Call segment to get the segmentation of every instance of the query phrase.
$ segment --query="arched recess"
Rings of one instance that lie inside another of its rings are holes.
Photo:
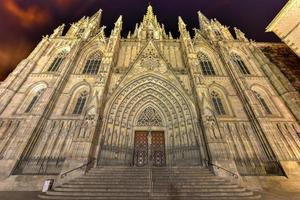
[[[98,55],[102,58],[103,57],[103,53],[105,49],[105,46],[97,43],[96,43],[92,45],[88,45],[84,47],[81,51],[81,53],[77,62],[75,66],[77,66],[76,67],[73,72],[75,74],[81,74],[86,64],[86,63],[90,57],[96,54],[100,54]]]
[[[116,91],[107,104],[104,113],[103,121],[104,121],[101,132],[101,139],[98,157],[98,164],[103,165],[110,165],[119,164],[130,165],[133,159],[134,135],[136,130],[143,130],[147,131],[147,129],[164,131],[165,135],[167,165],[194,164],[200,164],[202,159],[206,157],[204,145],[197,121],[198,118],[194,106],[192,102],[183,91],[168,81],[155,75],[146,75],[132,81],[127,84],[123,87]],[[158,112],[163,122],[162,126],[158,127],[139,127],[136,125],[139,115],[149,105]]]
[[[259,106],[261,114],[266,116],[275,115],[280,115],[280,113],[277,109],[271,97],[272,97],[272,95],[267,89],[262,86],[258,85],[254,84],[256,85],[251,86],[251,90],[253,94],[254,102]]]
[[[32,113],[34,110],[36,106],[36,105],[43,94],[47,87],[47,83],[43,82],[39,82],[35,84],[34,84],[27,90],[26,91],[26,95],[21,105],[18,110],[18,113]]]
[[[48,58],[48,60],[44,66],[43,71],[46,72],[55,72],[60,71],[60,67],[63,63],[64,61],[67,57],[70,51],[70,47],[68,46],[62,46],[64,47],[54,48],[47,54]]]
[[[198,57],[199,59],[199,55],[202,54],[206,55],[211,62],[213,67],[215,71],[218,76],[226,74],[223,68],[219,66],[222,66],[222,62],[220,61],[218,56],[216,56],[215,50],[210,47],[206,46],[201,46],[197,52]]]
[[[252,63],[249,62],[249,60],[245,54],[240,51],[239,51],[234,50],[230,52],[230,57],[232,62],[236,69],[238,69],[239,73],[243,75],[253,75],[257,74],[256,70],[254,70]]]
[[[84,108],[82,109],[85,109],[89,99],[90,95],[90,86],[85,83],[81,83],[75,86],[71,89],[71,94],[73,94],[69,97],[69,101],[67,101],[65,112],[65,115],[72,115],[78,101],[78,99],[81,95],[85,95],[86,97],[86,99],[84,103]]]
[[[209,91],[211,99],[212,102],[213,95],[216,94],[218,95],[222,102],[225,112],[225,113],[223,116],[229,117],[227,116],[233,116],[234,114],[230,101],[228,98],[229,97],[229,93],[227,91],[223,86],[217,84],[213,84],[209,86]],[[213,101],[212,104],[214,107]],[[223,115],[218,115],[221,116]]]
[[[199,52],[198,54],[198,58],[199,60],[202,73],[202,74],[206,76],[207,75],[214,76],[218,74],[216,70],[215,66],[212,62],[210,58],[205,54],[203,52]]]

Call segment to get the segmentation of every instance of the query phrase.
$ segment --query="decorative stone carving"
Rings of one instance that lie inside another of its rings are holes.
[[[160,116],[155,109],[151,107],[147,107],[140,115],[139,118],[137,122],[137,126],[162,126],[162,120]]]

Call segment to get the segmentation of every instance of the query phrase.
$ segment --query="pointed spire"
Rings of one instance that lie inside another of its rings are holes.
[[[209,23],[209,20],[208,19],[202,12],[198,11],[197,14],[198,14],[198,18],[200,23]]]
[[[186,25],[182,18],[181,17],[180,15],[178,18],[178,22],[180,26],[182,26],[186,27]]]
[[[202,13],[199,11],[198,12],[198,17],[200,29],[204,30],[207,29],[207,28],[210,24],[210,20]]]
[[[91,17],[91,21],[95,21],[98,27],[100,27],[102,15],[102,10],[100,9]]]
[[[186,36],[190,34],[187,32],[186,25],[182,18],[181,17],[180,15],[178,18],[178,24],[179,30],[181,34],[181,35],[185,35]]]
[[[249,41],[245,36],[245,34],[239,29],[235,27],[234,26],[235,36],[236,34],[236,39],[240,40],[241,41]]]
[[[183,20],[179,15],[178,20],[178,24],[180,35],[181,40],[183,43],[185,47],[185,50],[188,52],[186,53],[194,52],[194,49],[190,35],[191,34],[187,31],[185,22]]]
[[[122,20],[123,16],[121,14],[115,23],[115,27],[119,27],[122,26],[122,22],[123,24]]]
[[[154,15],[153,10],[153,8],[150,3],[147,8],[147,12],[146,17],[148,18],[152,18]]]

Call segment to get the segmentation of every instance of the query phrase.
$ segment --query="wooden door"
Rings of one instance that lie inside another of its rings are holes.
[[[154,131],[152,132],[151,133],[151,155],[152,165],[155,166],[159,167],[160,166],[165,166],[166,164],[165,147],[165,141],[164,132],[160,131]]]
[[[135,133],[134,150],[134,165],[137,166],[141,167],[147,165],[148,163],[148,132],[146,131],[138,131]]]

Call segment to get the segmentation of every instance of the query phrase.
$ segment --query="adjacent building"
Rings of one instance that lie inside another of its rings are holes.
[[[273,20],[269,25],[266,30],[269,32],[273,32],[284,42],[300,57],[300,0],[289,0],[285,6],[284,7]]]

